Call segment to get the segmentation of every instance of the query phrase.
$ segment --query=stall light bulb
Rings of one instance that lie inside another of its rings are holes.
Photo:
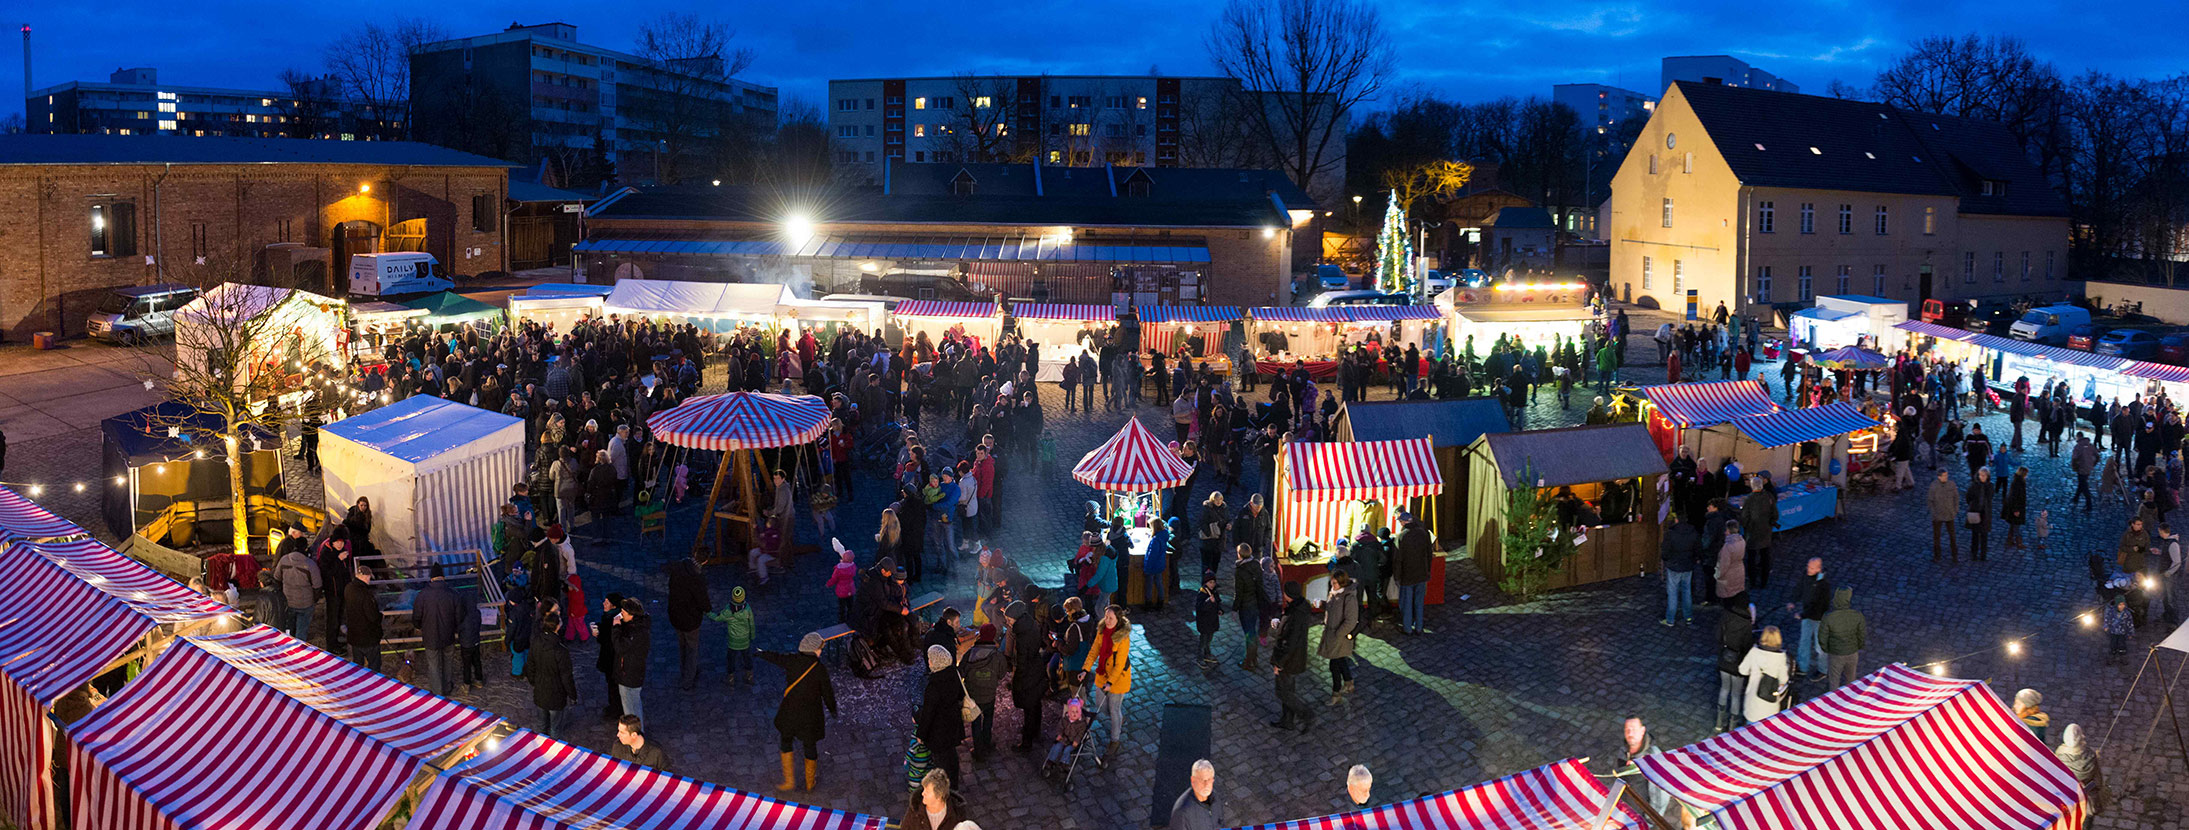
[[[2096,621],[2094,615],[2090,613],[2086,612],[2078,618],[2083,626],[2087,628],[2096,626]]]
[[[114,478],[114,483],[118,486],[126,486],[126,477],[118,476]]]
[[[2018,641],[2010,641],[2005,644],[2006,652],[2011,656],[2018,656],[2022,650],[2022,644]]]
[[[196,459],[201,459],[205,458],[205,452],[201,449],[199,450],[195,450],[193,454]]]
[[[78,482],[73,485],[74,492],[83,492],[85,488],[84,483]]]
[[[39,485],[32,485],[29,489],[30,495],[35,498],[42,495],[43,488]]]
[[[1946,676],[1947,666],[1942,662],[1931,667],[1931,673],[1935,676],[1942,677]]]

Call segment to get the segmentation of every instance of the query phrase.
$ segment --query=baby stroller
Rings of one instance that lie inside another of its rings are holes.
[[[1085,712],[1083,700],[1073,696],[1065,702],[1057,733],[1046,753],[1041,772],[1043,778],[1049,781],[1061,792],[1069,791],[1079,761],[1083,757],[1097,752],[1088,746],[1093,720],[1090,713]],[[1082,714],[1076,721],[1069,717],[1069,713],[1076,710]],[[1099,765],[1103,761],[1097,753],[1094,762]]]

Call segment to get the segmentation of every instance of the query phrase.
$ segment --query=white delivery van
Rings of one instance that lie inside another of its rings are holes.
[[[454,289],[454,282],[437,275],[438,260],[430,254],[418,252],[397,252],[393,253],[366,253],[352,255],[348,275],[350,294],[357,296],[380,297],[434,293]]]
[[[2065,345],[2070,335],[2077,327],[2091,324],[2092,318],[2089,310],[2077,306],[2062,304],[2034,308],[2024,313],[2010,328],[2010,334],[2015,339],[2052,345]]]

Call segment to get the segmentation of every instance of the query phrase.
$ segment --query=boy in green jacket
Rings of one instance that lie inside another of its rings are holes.
[[[734,685],[741,669],[745,685],[754,685],[753,650],[753,636],[756,626],[754,611],[746,602],[745,588],[741,586],[732,589],[730,603],[706,616],[710,620],[725,623],[727,636],[727,657],[729,677]]]

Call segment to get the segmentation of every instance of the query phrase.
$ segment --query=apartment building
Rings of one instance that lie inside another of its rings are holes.
[[[2002,125],[1908,111],[1871,103],[1679,80],[1670,87],[1613,180],[1606,236],[1610,241],[1612,291],[1663,308],[1680,308],[1688,291],[1696,291],[1705,310],[1721,302],[1740,311],[1757,313],[1806,305],[1818,294],[1866,294],[1911,302],[2060,292],[2068,279],[2069,218],[2066,205]]]
[[[724,76],[720,61],[698,61],[667,67],[638,55],[578,42],[574,25],[559,23],[515,25],[502,32],[425,44],[412,54],[412,104],[419,140],[530,164],[546,159],[566,166],[597,149],[625,180],[642,181],[704,174],[711,143],[729,129],[774,129],[778,107],[778,90]]]
[[[363,140],[392,140],[402,138],[405,116],[399,112],[380,112],[371,104],[345,98],[332,77],[316,78],[287,90],[253,90],[161,84],[155,67],[118,68],[106,82],[72,81],[32,91],[26,100],[26,132],[40,134],[88,134]]]
[[[1552,97],[1554,103],[1564,104],[1578,115],[1583,126],[1597,128],[1607,133],[1615,131],[1619,124],[1636,119],[1646,120],[1657,100],[1653,96],[1602,84],[1578,83],[1553,85]]]
[[[1666,57],[1661,60],[1661,79],[1659,88],[1663,89],[1681,81],[1793,93],[1800,92],[1797,85],[1770,72],[1728,55]]]

